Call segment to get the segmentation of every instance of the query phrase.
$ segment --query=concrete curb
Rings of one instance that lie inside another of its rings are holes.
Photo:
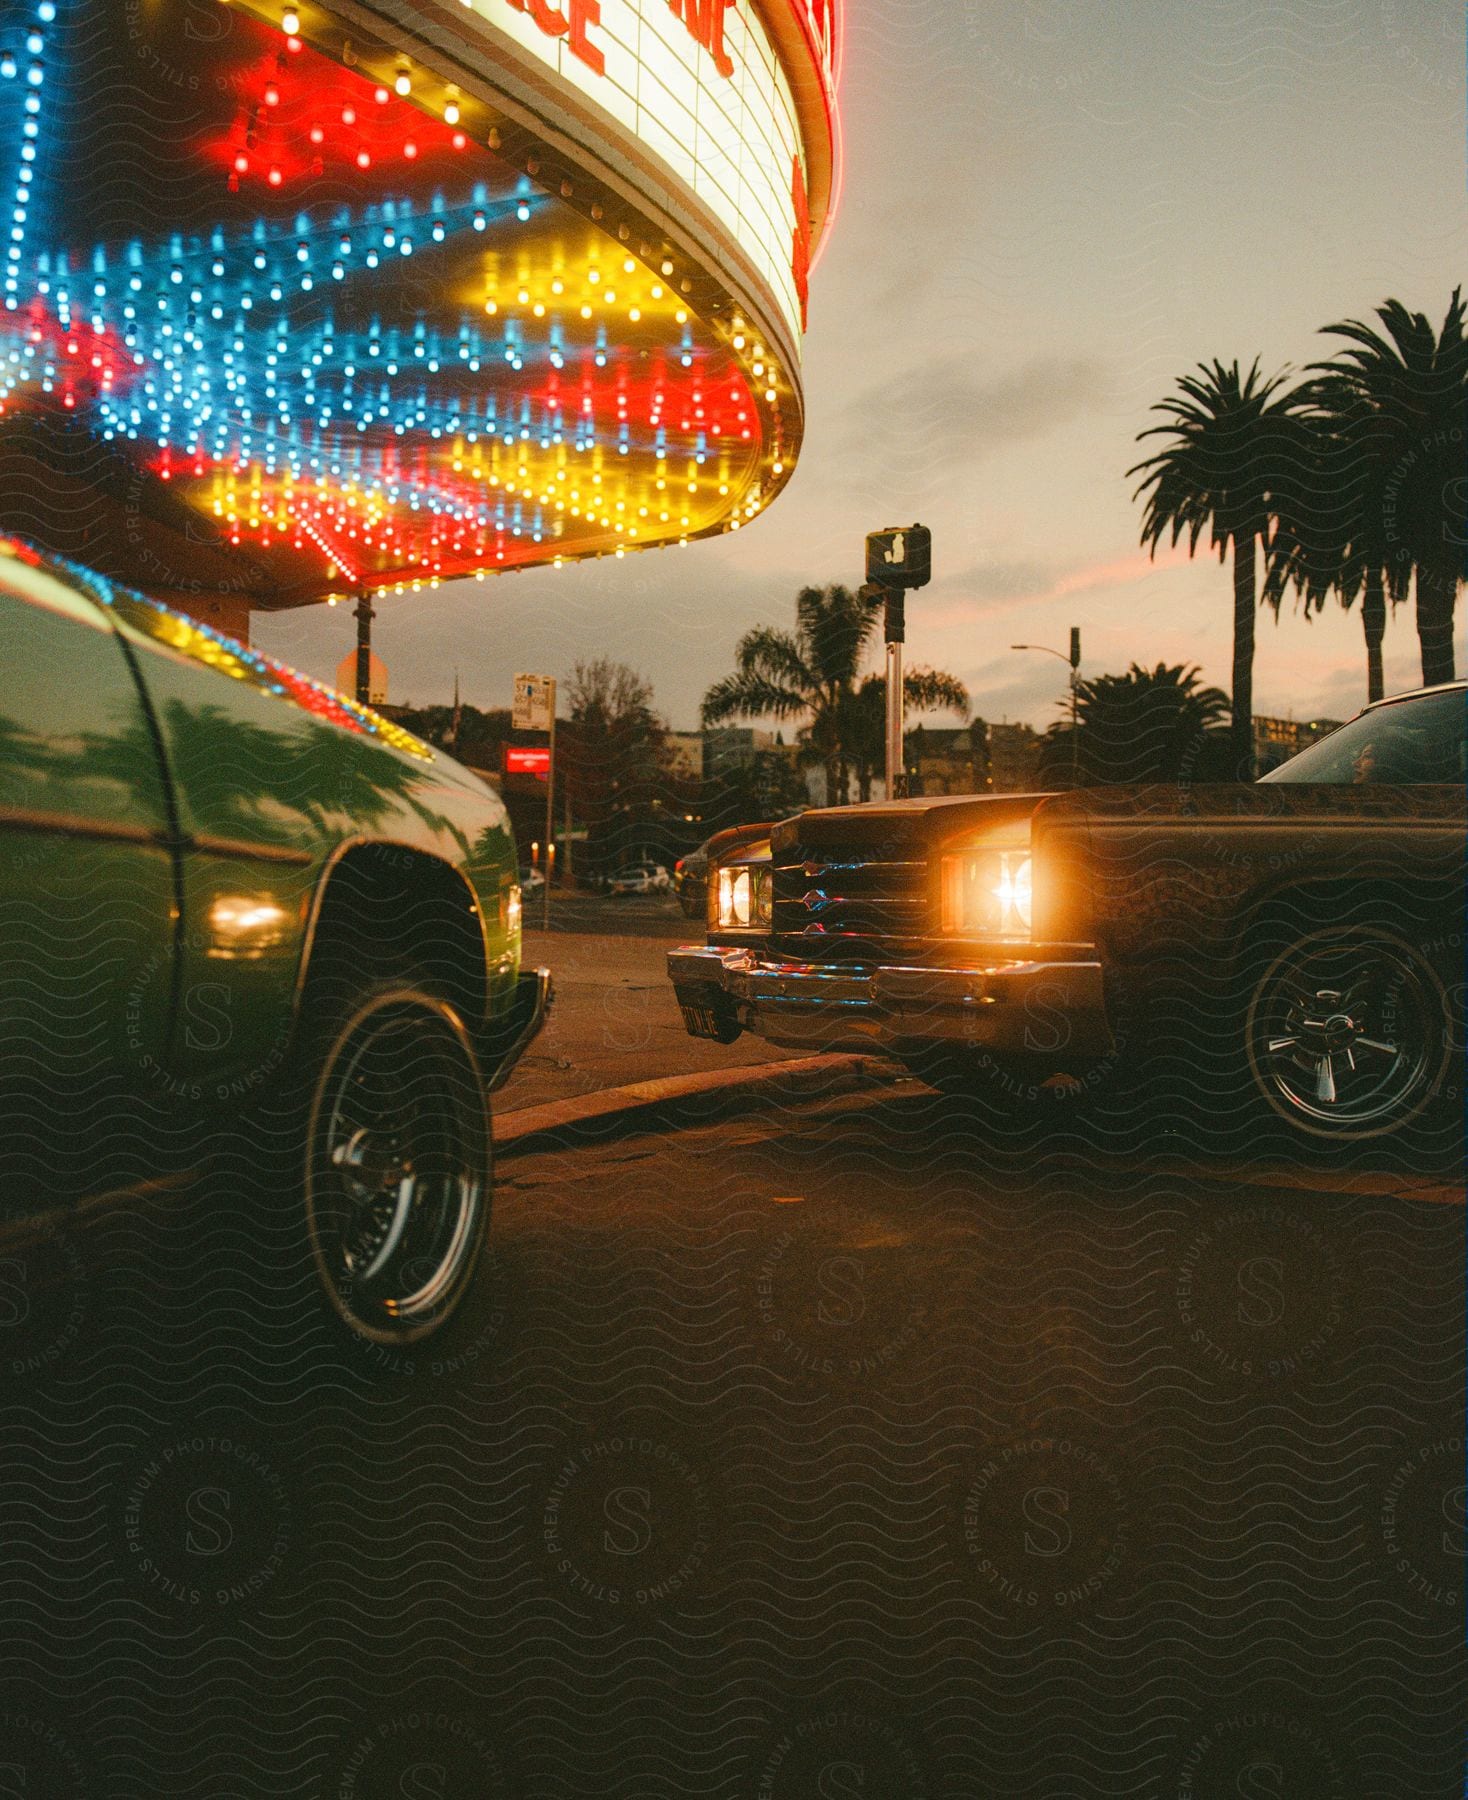
[[[832,1053],[657,1079],[604,1090],[499,1115],[495,1120],[495,1147],[500,1155],[513,1155],[572,1134],[583,1143],[612,1137],[630,1121],[651,1123],[651,1116],[662,1112],[696,1116],[705,1100],[711,1117],[727,1118],[731,1104],[753,1103],[785,1087],[797,1088],[805,1098],[813,1086],[824,1093],[840,1092],[893,1072],[885,1060],[860,1054]]]

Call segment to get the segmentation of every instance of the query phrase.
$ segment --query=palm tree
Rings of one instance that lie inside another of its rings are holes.
[[[1322,328],[1354,346],[1311,368],[1319,373],[1313,389],[1337,420],[1360,461],[1352,466],[1361,486],[1361,519],[1350,540],[1363,585],[1379,573],[1385,595],[1403,597],[1408,567],[1415,573],[1417,627],[1425,686],[1454,679],[1453,620],[1458,586],[1468,573],[1468,534],[1465,530],[1465,427],[1468,423],[1468,340],[1461,289],[1455,289],[1439,333],[1427,318],[1391,298],[1376,309],[1383,331],[1352,319]]]
[[[1281,394],[1283,375],[1261,380],[1257,358],[1246,377],[1241,378],[1237,361],[1229,368],[1217,361],[1177,380],[1178,393],[1153,407],[1170,421],[1140,433],[1138,441],[1160,434],[1171,439],[1166,448],[1126,472],[1144,476],[1133,497],[1148,496],[1140,540],[1153,552],[1167,530],[1174,545],[1186,531],[1190,556],[1206,528],[1222,562],[1232,550],[1234,597],[1233,685],[1233,749],[1237,778],[1247,779],[1252,772],[1252,671],[1256,593],[1256,546],[1267,536],[1273,496],[1280,487],[1291,446],[1290,422],[1299,405],[1293,394]]]
[[[1230,760],[1227,727],[1230,711],[1228,696],[1216,688],[1201,686],[1198,666],[1156,664],[1150,671],[1133,662],[1124,675],[1103,675],[1076,683],[1076,736],[1069,722],[1070,699],[1061,702],[1068,716],[1065,723],[1052,726],[1041,741],[1039,773],[1046,786],[1071,786],[1073,777],[1083,784],[1215,780]]]
[[[869,754],[873,680],[885,705],[885,680],[872,676],[858,686],[861,667],[883,609],[881,596],[865,597],[836,584],[822,589],[803,587],[796,599],[796,631],[760,626],[747,633],[736,648],[736,672],[711,686],[700,709],[705,726],[741,716],[808,720],[802,733],[808,756],[825,767],[827,804],[848,802],[851,767],[868,765],[862,780],[863,799],[870,793],[870,770],[882,753]],[[916,670],[904,678],[904,694],[914,707],[951,706],[966,713],[969,696],[957,678],[936,671]]]
[[[1296,589],[1307,615],[1323,607],[1332,591],[1348,609],[1360,593],[1367,658],[1367,701],[1379,700],[1384,694],[1382,654],[1388,599],[1394,607],[1406,597],[1411,582],[1411,562],[1386,535],[1384,494],[1392,465],[1372,411],[1337,373],[1327,373],[1299,390],[1302,408],[1296,422],[1301,447],[1287,474],[1287,487],[1276,497],[1274,526],[1266,569],[1264,597],[1277,610],[1286,587]]]

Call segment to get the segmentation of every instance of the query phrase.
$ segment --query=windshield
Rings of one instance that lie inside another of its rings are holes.
[[[1465,779],[1465,721],[1468,717],[1468,692],[1456,689],[1386,704],[1361,715],[1302,752],[1262,779],[1277,783],[1360,784],[1463,784]]]

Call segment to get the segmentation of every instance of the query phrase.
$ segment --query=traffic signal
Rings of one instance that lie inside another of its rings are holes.
[[[866,580],[886,588],[915,589],[927,585],[930,579],[931,561],[931,534],[928,528],[917,524],[909,527],[897,527],[866,534]]]

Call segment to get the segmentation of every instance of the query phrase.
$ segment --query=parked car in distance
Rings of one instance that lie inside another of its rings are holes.
[[[290,1239],[332,1315],[360,1340],[397,1345],[422,1339],[447,1322],[468,1290],[488,1223],[492,1182],[487,1091],[504,1079],[540,1023],[550,994],[547,971],[521,969],[521,894],[505,809],[484,783],[384,718],[191,618],[12,539],[0,539],[0,629],[6,677],[0,725],[0,1140],[7,1178],[0,1190],[0,1237],[8,1244],[65,1228],[110,1196],[117,1206],[231,1134],[249,1145],[268,1204],[285,1208],[260,1241]],[[252,1202],[229,1182],[205,1201],[247,1212]]]
[[[711,855],[709,942],[672,951],[668,969],[690,1033],[728,1042],[746,1030],[791,1048],[884,1050],[944,1089],[985,1092],[1016,1107],[1113,1092],[1116,1078],[1149,1066],[1218,1117],[1282,1119],[1301,1138],[1355,1140],[1400,1132],[1437,1100],[1461,1098],[1465,840],[1465,682],[1381,701],[1253,785],[1091,787],[1060,794],[943,797],[814,810],[769,828],[769,857],[751,858],[748,846]]]
[[[672,879],[666,866],[645,862],[628,866],[613,873],[609,879],[607,891],[612,895],[646,894],[666,892],[672,888]]]

